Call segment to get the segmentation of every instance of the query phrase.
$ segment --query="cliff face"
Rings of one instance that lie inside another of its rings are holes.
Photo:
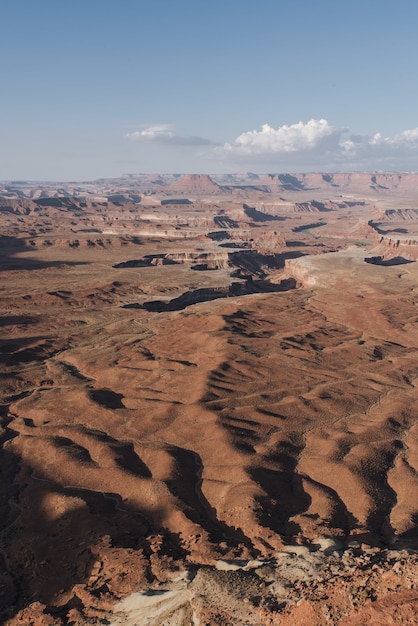
[[[315,274],[315,268],[307,257],[303,257],[301,258],[285,260],[285,269],[288,275],[294,278],[302,287],[311,288],[317,284],[317,277]]]
[[[414,208],[408,209],[389,209],[384,212],[384,219],[390,221],[413,221],[418,220],[418,209]]]
[[[414,261],[418,259],[418,239],[413,239],[399,238],[382,236],[377,246],[373,248],[372,252],[382,256],[387,259],[389,259],[400,256],[408,260]]]

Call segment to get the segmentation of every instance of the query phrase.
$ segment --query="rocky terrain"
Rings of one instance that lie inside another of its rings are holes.
[[[120,202],[131,200],[138,202],[141,195],[159,195],[175,197],[181,195],[200,197],[226,194],[247,195],[259,192],[263,195],[291,192],[310,192],[313,198],[324,192],[328,198],[344,193],[369,196],[386,197],[392,192],[409,196],[413,198],[416,192],[418,173],[360,173],[341,173],[259,174],[247,172],[243,173],[211,176],[196,174],[181,175],[177,174],[130,174],[114,179],[102,179],[91,181],[63,183],[23,181],[0,181],[0,192],[2,197],[13,198],[30,198],[35,199],[76,196],[82,198],[90,197],[103,198]]]
[[[0,427],[0,621],[8,626],[120,625],[147,626],[306,624],[415,624],[417,611],[418,427],[417,416],[418,174],[242,174],[227,177],[138,175],[86,183],[0,183],[0,322],[1,326]]]

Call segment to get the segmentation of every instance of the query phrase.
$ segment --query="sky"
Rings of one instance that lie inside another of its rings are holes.
[[[0,44],[0,180],[84,181],[133,173],[198,173],[340,171],[418,171],[418,2],[414,0],[210,0],[0,0],[1,33]]]

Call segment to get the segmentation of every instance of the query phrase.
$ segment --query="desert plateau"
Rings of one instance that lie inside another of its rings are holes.
[[[134,175],[81,183],[0,182],[0,445],[0,622],[8,626],[154,626],[377,625],[418,624],[418,173],[248,174],[227,175]]]

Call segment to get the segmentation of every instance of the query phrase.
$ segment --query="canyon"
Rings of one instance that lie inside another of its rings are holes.
[[[153,626],[305,624],[413,624],[417,613],[418,487],[418,311],[418,173],[240,174],[226,176],[137,174],[83,183],[4,181],[0,183],[0,323],[1,327],[0,426],[0,620],[8,626],[120,625]]]

